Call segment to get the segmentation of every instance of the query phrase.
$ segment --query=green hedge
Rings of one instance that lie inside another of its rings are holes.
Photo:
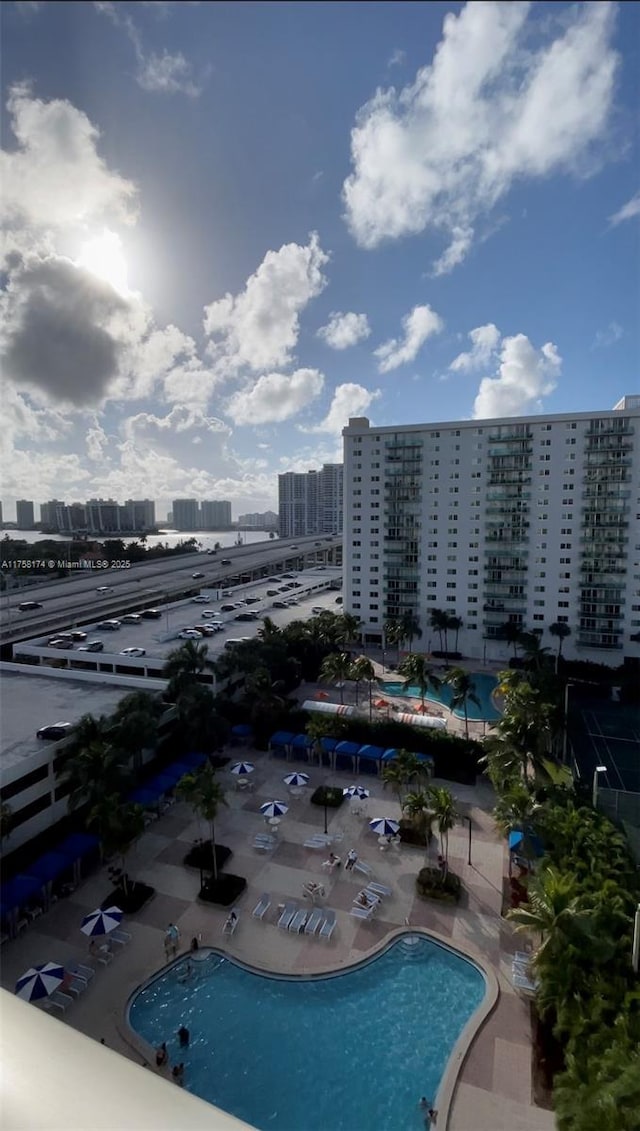
[[[416,890],[419,897],[426,899],[431,899],[442,902],[455,903],[459,902],[461,891],[461,881],[458,875],[449,870],[444,878],[440,868],[423,867],[416,877]]]

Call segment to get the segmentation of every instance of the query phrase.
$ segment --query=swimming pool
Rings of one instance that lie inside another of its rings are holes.
[[[473,963],[420,935],[400,937],[378,956],[350,971],[310,979],[260,975],[215,952],[198,966],[192,981],[180,984],[175,968],[156,979],[132,999],[128,1023],[154,1047],[166,1039],[171,1062],[185,1061],[185,1086],[196,1095],[241,1118],[262,1131],[405,1131],[423,1131],[425,1121],[417,1106],[422,1094],[433,1100],[455,1041],[485,995],[485,977]],[[175,1033],[182,1023],[191,1031],[190,1048],[180,1051]]]
[[[469,720],[480,720],[493,721],[500,718],[501,714],[496,708],[492,697],[498,683],[494,676],[486,673],[469,673],[475,686],[475,694],[481,703],[479,708],[473,703],[469,701],[467,712]],[[419,687],[413,686],[405,687],[404,683],[397,681],[385,681],[379,685],[382,692],[391,695],[421,698]],[[453,694],[452,689],[444,683],[439,692],[428,690],[424,698],[432,703],[443,704],[449,708]],[[460,718],[464,718],[464,711],[457,707],[453,714]]]

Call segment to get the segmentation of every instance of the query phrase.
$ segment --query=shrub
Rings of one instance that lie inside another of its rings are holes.
[[[139,881],[130,881],[125,892],[120,885],[114,888],[110,894],[100,905],[102,910],[115,906],[126,914],[133,914],[139,911],[155,894],[154,888]]]
[[[341,788],[320,786],[316,789],[310,799],[312,804],[337,809],[344,803],[344,796]]]
[[[198,897],[200,901],[227,907],[235,903],[247,886],[247,882],[245,878],[232,874],[218,875],[218,880],[210,878],[205,882],[200,891]]]
[[[433,834],[429,830],[428,841],[425,832],[425,828],[415,821],[407,818],[401,818],[400,823],[399,834],[401,842],[404,844],[413,845],[425,849],[432,839]]]
[[[212,845],[211,839],[194,845],[185,856],[183,862],[184,866],[210,871],[214,871]],[[220,871],[232,855],[232,850],[226,846],[216,844],[216,860],[217,870]]]
[[[416,891],[419,897],[449,903],[456,903],[460,900],[461,888],[461,881],[458,875],[449,870],[445,878],[439,868],[423,867],[416,877]]]

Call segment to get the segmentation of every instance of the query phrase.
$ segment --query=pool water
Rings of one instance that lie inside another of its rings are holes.
[[[130,1005],[129,1020],[135,1031],[155,1047],[166,1039],[171,1062],[185,1061],[185,1088],[263,1131],[424,1131],[424,1117],[417,1106],[421,1095],[434,1099],[454,1043],[485,995],[485,978],[475,965],[422,936],[403,936],[376,958],[350,972],[316,978],[279,978],[255,973],[214,952],[198,966],[192,980],[180,984],[174,968],[138,993]],[[190,1030],[191,1042],[187,1050],[179,1050],[176,1032],[182,1023]]]
[[[493,693],[499,684],[493,675],[485,673],[469,673],[475,686],[474,693],[480,702],[480,708],[472,702],[468,702],[467,713],[469,720],[477,720],[495,721],[501,717],[501,713],[496,709],[493,699]],[[420,689],[415,686],[406,687],[404,683],[397,681],[385,681],[379,685],[382,692],[391,695],[421,698]],[[453,690],[444,683],[438,692],[430,690],[424,695],[427,701],[449,707],[453,696]],[[456,717],[464,718],[464,711],[457,707],[453,713]]]

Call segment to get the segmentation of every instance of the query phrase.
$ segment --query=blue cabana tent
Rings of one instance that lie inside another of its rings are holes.
[[[382,761],[384,754],[384,748],[371,745],[365,745],[360,748],[358,755],[358,766],[359,772],[378,773],[378,764]]]
[[[207,762],[207,754],[196,752],[192,752],[181,756],[180,760],[180,764],[189,767],[190,772],[198,768]]]
[[[253,736],[253,729],[251,725],[247,724],[238,724],[232,727],[231,732],[232,736],[240,738],[247,738]]]
[[[87,855],[98,850],[100,843],[98,837],[92,834],[84,833],[71,833],[61,843],[56,846],[56,851],[60,853],[71,857],[75,860],[79,860],[83,858]]]
[[[335,748],[335,766],[336,770],[343,768],[356,771],[354,761],[358,755],[361,748],[359,744],[349,741],[340,741]]]
[[[383,752],[382,762],[387,762],[395,759],[398,755],[398,750],[395,748],[389,748]]]
[[[159,799],[163,792],[157,786],[152,788],[149,783],[132,791],[128,796],[128,801],[145,806],[155,804]]]
[[[163,774],[152,779],[146,783],[145,788],[159,794],[157,796],[162,796],[171,790],[175,788],[177,779],[171,776],[166,776]]]
[[[292,733],[279,731],[270,737],[269,744],[269,751],[277,757],[286,757],[288,750],[292,743],[295,737]]]
[[[0,887],[0,912],[4,917],[14,910],[25,906],[33,898],[42,891],[43,881],[33,876],[24,874],[18,874]]]
[[[174,786],[183,775],[183,773],[187,771],[182,768],[178,769],[176,765],[172,764],[159,770],[157,774],[148,782],[145,784],[149,785],[153,782],[168,781]]]
[[[33,864],[29,866],[28,874],[36,878],[42,883],[48,883],[55,880],[64,873],[72,871],[74,863],[73,855],[65,854],[55,851],[50,851],[42,856]]]
[[[320,764],[331,767],[335,750],[340,740],[338,738],[330,736],[325,736],[320,739]]]
[[[309,753],[314,743],[314,740],[306,734],[297,734],[294,738],[291,744],[291,747],[298,757],[305,761],[309,761]]]

